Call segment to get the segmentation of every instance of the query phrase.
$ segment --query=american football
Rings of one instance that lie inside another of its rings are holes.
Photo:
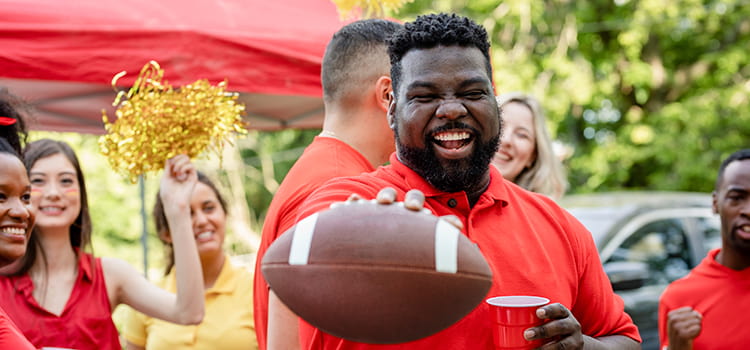
[[[483,301],[492,284],[492,274],[488,264],[478,248],[454,226],[424,210],[420,212],[405,209],[402,203],[387,205],[366,201],[336,203],[332,208],[312,215],[302,220],[278,238],[268,249],[262,260],[261,270],[270,287],[285,305],[310,324],[334,336],[357,342],[377,344],[390,344],[412,341],[437,333],[458,321]]]

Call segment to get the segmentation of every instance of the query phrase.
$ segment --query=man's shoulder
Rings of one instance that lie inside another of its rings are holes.
[[[355,176],[337,177],[326,182],[310,194],[301,206],[301,215],[297,218],[302,218],[326,208],[333,202],[345,201],[351,194],[358,194],[364,199],[371,199],[375,198],[378,192],[385,187],[391,187],[395,189],[399,192],[405,193],[407,186],[406,182],[401,179],[390,171],[390,166],[383,166],[373,172],[360,174]]]
[[[511,209],[517,209],[526,212],[530,212],[541,213],[545,216],[562,217],[568,218],[570,216],[565,209],[553,199],[545,195],[527,190],[510,181],[505,180],[503,183],[504,189]]]
[[[376,171],[368,172],[363,172],[355,175],[343,176],[332,178],[324,183],[316,192],[330,190],[341,187],[360,189],[376,189],[378,191],[384,187],[392,187],[397,190],[404,189],[407,184],[406,179],[400,176],[394,171],[392,165],[380,166]]]
[[[370,172],[372,168],[366,160],[353,149],[344,147],[343,142],[333,143],[325,138],[317,138],[305,150],[286,175],[274,196],[274,202],[287,202],[291,199],[297,198],[303,200],[317,188],[334,178],[357,175],[364,172]]]
[[[337,140],[319,137],[314,140],[305,150],[292,167],[283,180],[281,187],[298,185],[312,185],[317,186],[333,178],[345,176],[351,176],[374,170],[367,160],[357,151],[345,143]]]

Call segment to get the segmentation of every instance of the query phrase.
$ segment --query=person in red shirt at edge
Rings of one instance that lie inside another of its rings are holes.
[[[16,105],[22,106],[16,97],[4,91],[0,91],[0,268],[9,265],[24,255],[35,221],[35,212],[31,207],[31,194],[30,183],[26,169],[21,158],[22,147],[27,135],[24,120]],[[0,349],[30,350],[35,348],[25,337],[6,312],[0,306]]]
[[[713,194],[713,210],[720,216],[722,244],[721,248],[710,251],[703,261],[686,276],[670,284],[661,296],[659,304],[659,331],[662,348],[672,350],[708,349],[739,350],[747,349],[750,342],[750,333],[747,329],[747,322],[741,313],[745,310],[750,310],[750,149],[744,149],[734,153],[724,160],[720,166]]]
[[[269,301],[269,288],[260,271],[260,262],[267,248],[282,234],[294,225],[298,209],[309,194],[325,182],[335,177],[356,175],[375,170],[376,166],[386,163],[390,154],[396,149],[393,134],[388,125],[386,115],[391,89],[387,42],[388,36],[400,28],[402,24],[380,19],[367,19],[353,22],[343,27],[334,34],[326,49],[323,59],[321,76],[325,110],[323,130],[306,149],[288,173],[273,198],[264,222],[254,275],[254,313],[257,338],[261,350],[266,349],[269,303],[278,302],[273,296]],[[296,327],[284,338],[293,343],[297,342]],[[294,317],[287,322],[297,323]]]
[[[591,235],[578,221],[547,197],[527,191],[506,180],[490,162],[498,147],[501,123],[493,89],[488,39],[485,29],[467,18],[449,14],[419,16],[392,36],[389,45],[393,91],[388,117],[395,135],[397,152],[390,157],[390,165],[381,167],[372,173],[330,181],[314,192],[302,206],[298,220],[329,207],[331,203],[346,200],[352,195],[365,199],[379,198],[386,201],[403,200],[412,209],[428,208],[435,214],[461,220],[462,232],[482,250],[493,272],[494,280],[488,296],[518,294],[547,296],[553,303],[537,310],[538,316],[552,320],[543,326],[527,329],[525,335],[526,339],[555,338],[542,349],[640,349],[640,337],[636,327],[624,310],[622,300],[614,294],[602,267]],[[494,349],[493,345],[489,306],[482,303],[465,317],[450,327],[431,336],[407,343],[391,345],[369,345],[342,340],[315,329],[310,337],[301,339],[302,349],[467,349]],[[287,329],[275,329],[273,323],[269,329],[269,343]],[[291,345],[274,349],[294,349]],[[300,323],[304,335],[307,325]]]

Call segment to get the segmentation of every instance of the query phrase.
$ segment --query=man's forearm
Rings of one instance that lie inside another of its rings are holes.
[[[620,335],[607,336],[595,338],[584,335],[584,349],[589,350],[610,350],[608,349],[616,350],[637,350],[641,349],[641,344],[631,338]]]

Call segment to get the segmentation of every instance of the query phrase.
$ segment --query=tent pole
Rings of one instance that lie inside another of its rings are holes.
[[[139,175],[139,183],[140,195],[141,207],[142,229],[141,241],[143,250],[143,266],[144,276],[148,277],[148,248],[147,237],[148,233],[147,228],[147,217],[145,205],[145,181],[143,175]]]

